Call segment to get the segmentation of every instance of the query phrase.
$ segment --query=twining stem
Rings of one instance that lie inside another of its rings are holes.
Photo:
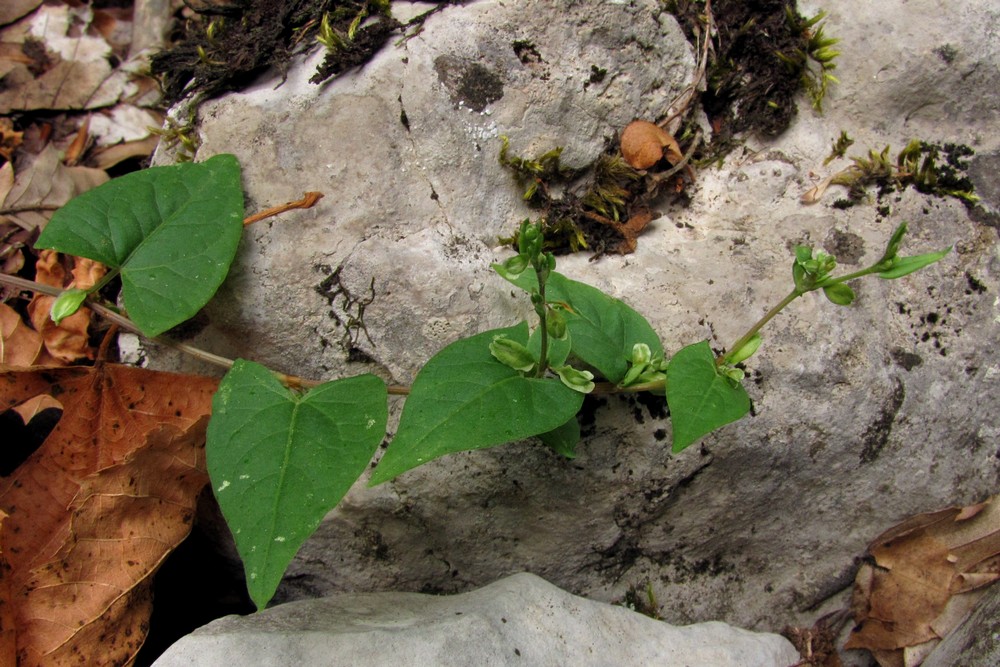
[[[539,317],[540,325],[540,356],[538,366],[536,373],[536,377],[543,377],[548,367],[548,343],[547,314],[545,294],[545,284],[548,271],[537,270],[537,274],[539,286],[538,293],[540,297],[538,306],[536,304],[536,311]],[[543,261],[547,261],[543,256]]]
[[[716,365],[720,366],[728,362],[730,358],[740,350],[776,315],[798,297],[808,292],[844,283],[859,278],[887,270],[886,258],[884,257],[877,262],[866,268],[834,278],[827,278],[807,289],[795,289],[770,310],[737,341],[729,348],[727,354],[716,357]]]
[[[828,280],[817,287],[826,287],[832,285],[839,284],[885,270],[879,265],[882,263],[877,263],[859,271]]]
[[[233,365],[234,361],[189,345],[163,337],[155,337],[151,341],[176,349],[208,363],[228,369]],[[132,333],[142,335],[141,331],[134,322],[110,308],[94,301],[88,300],[86,306],[105,319]],[[60,296],[65,290],[25,279],[15,276],[0,274],[0,283],[5,283],[26,290],[55,297]]]
[[[593,395],[602,395],[626,393],[634,393],[649,392],[662,393],[667,385],[665,380],[654,381],[634,384],[623,387],[615,383],[609,382],[595,382],[595,388],[589,393]]]
[[[141,336],[155,343],[176,349],[190,356],[215,366],[228,369],[234,365],[234,360],[206,351],[196,347],[161,336],[152,338],[146,337],[133,321],[108,307],[88,299],[86,306],[100,316],[126,330]],[[7,274],[0,274],[0,282],[25,290],[54,297],[60,296],[65,290]],[[324,381],[308,379],[272,371],[284,385],[292,389],[309,388],[323,384]],[[408,395],[410,390],[409,386],[395,385],[388,385],[387,390],[390,395]]]
[[[806,292],[795,289],[772,308],[739,339],[730,347],[728,352],[716,358],[716,365],[723,365],[734,354],[743,348],[770,320],[797,298]]]

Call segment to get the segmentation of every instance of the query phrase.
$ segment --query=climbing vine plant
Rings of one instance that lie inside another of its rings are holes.
[[[525,220],[515,234],[516,254],[493,266],[498,275],[523,291],[533,308],[535,318],[454,341],[428,360],[412,382],[394,439],[372,473],[368,484],[378,485],[442,456],[532,437],[570,458],[581,435],[576,416],[587,392],[647,392],[665,396],[671,413],[673,452],[680,452],[703,436],[746,415],[750,406],[740,365],[761,347],[761,329],[784,308],[809,292],[820,291],[833,304],[847,306],[855,299],[849,282],[865,276],[894,280],[940,260],[950,249],[916,256],[899,255],[907,225],[897,227],[879,260],[863,270],[835,276],[836,258],[806,246],[796,247],[790,265],[792,290],[723,354],[715,355],[706,340],[692,343],[668,356],[658,335],[642,315],[622,301],[556,271],[556,258],[546,249],[542,223]],[[250,594],[259,609],[267,605],[296,551],[365,471],[386,434],[388,388],[382,379],[368,373],[307,387],[250,360],[236,360],[219,385],[207,434],[207,463],[213,489],[244,562]],[[118,178],[75,199],[55,213],[36,245],[100,261],[110,266],[109,276],[89,290],[66,290],[53,306],[52,319],[66,318],[117,274],[121,278],[123,306],[138,329],[151,338],[189,319],[212,298],[232,265],[242,229],[243,203],[239,163],[233,155],[218,155],[205,161],[153,168]]]

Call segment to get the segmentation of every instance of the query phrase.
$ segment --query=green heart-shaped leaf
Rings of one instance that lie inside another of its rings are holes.
[[[568,459],[572,459],[576,457],[576,453],[575,449],[580,440],[581,432],[579,422],[577,417],[573,417],[561,426],[548,432],[537,435],[541,441],[556,452]]]
[[[489,344],[500,336],[524,345],[528,344],[528,326],[523,322],[517,326],[489,331],[454,342],[432,357],[416,376],[405,404],[397,433],[372,475],[370,484],[375,485],[389,480],[406,471],[446,454],[494,446],[551,431],[566,424],[582,406],[583,394],[568,388],[559,379],[525,377],[518,371],[500,362],[490,354]]]
[[[154,336],[194,316],[212,297],[227,275],[241,238],[244,207],[239,164],[234,156],[223,153],[201,163],[188,163],[147,169],[123,176],[78,196],[55,213],[36,243],[37,248],[52,248],[68,254],[93,259],[121,272],[122,296],[129,316],[147,336]]]
[[[273,595],[287,566],[305,540],[313,533],[323,516],[335,507],[365,469],[385,434],[387,418],[387,392],[383,380],[369,374],[322,384],[301,395],[284,387],[270,371],[256,363],[239,359],[222,381],[213,400],[213,412],[207,435],[207,464],[214,491],[245,566],[248,590],[258,608],[263,608]]]
[[[673,434],[673,452],[679,452],[706,434],[724,425],[740,419],[750,410],[749,398],[742,386],[719,371],[707,340],[683,348],[672,357],[667,368],[667,388],[666,395],[671,417]]]

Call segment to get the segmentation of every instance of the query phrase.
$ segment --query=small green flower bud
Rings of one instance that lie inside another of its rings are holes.
[[[636,383],[646,369],[646,365],[641,365],[637,366],[632,366],[628,369],[624,378],[620,383],[620,386],[625,387]]]
[[[632,364],[636,366],[650,364],[652,356],[651,351],[648,345],[644,343],[637,343],[633,345],[631,359]]]
[[[896,229],[888,242],[887,247],[883,256],[881,262],[886,262],[896,258],[903,238],[907,230],[907,222],[902,222]]]
[[[745,372],[741,369],[727,366],[720,369],[725,377],[734,385],[741,383],[745,376]]]
[[[65,291],[53,302],[50,312],[50,317],[54,323],[58,324],[64,319],[72,315],[78,311],[89,293],[85,290],[77,288],[73,288]]]
[[[662,371],[657,371],[650,369],[648,369],[638,377],[636,384],[646,384],[656,382],[661,382],[666,380],[666,373]]]
[[[582,393],[590,393],[595,387],[593,380],[593,374],[588,371],[581,371],[576,369],[571,366],[565,366],[553,367],[552,370],[558,374],[562,382],[569,388]]]
[[[527,372],[532,370],[537,362],[534,356],[526,347],[515,341],[505,337],[497,337],[490,343],[489,348],[492,356],[505,365],[518,371]]]
[[[518,242],[519,254],[530,256],[530,248],[532,239],[531,230],[536,231],[528,219],[524,219],[521,224],[518,235]]]
[[[750,340],[739,349],[726,356],[726,362],[734,365],[746,360],[754,354],[762,343],[762,338],[759,334],[755,334]]]
[[[564,340],[567,335],[567,326],[565,318],[559,310],[549,307],[547,311],[546,318],[546,331],[550,337],[560,340]]]

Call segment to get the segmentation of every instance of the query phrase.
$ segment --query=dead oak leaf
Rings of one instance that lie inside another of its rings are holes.
[[[631,211],[628,220],[618,226],[617,230],[622,235],[623,239],[617,250],[619,254],[632,254],[637,248],[638,237],[646,227],[655,218],[650,210],[644,208],[635,211]]]
[[[31,247],[33,239],[37,236],[34,232],[30,232],[0,218],[0,273],[8,275],[17,275],[25,265],[25,250]],[[5,284],[0,286],[0,301],[7,301],[19,292],[16,288]]]
[[[6,24],[18,19],[31,12],[41,4],[42,0],[5,0],[0,6],[0,25]]]
[[[13,157],[14,152],[21,144],[23,140],[23,132],[15,131],[13,122],[10,118],[2,117],[0,120],[0,157],[9,162]]]
[[[172,549],[187,536],[195,513],[198,494],[208,481],[205,467],[203,442],[207,416],[186,433],[169,424],[152,431],[146,444],[121,464],[100,470],[84,479],[70,507],[68,537],[48,562],[35,564],[23,585],[16,622],[22,639],[19,643],[20,664],[57,665],[110,663],[123,664],[132,659],[143,644],[152,604],[150,588],[153,574]]]
[[[18,656],[20,665],[60,665],[89,655],[84,664],[104,664],[109,655],[132,655],[143,642],[149,614],[149,578],[168,553],[187,535],[197,495],[207,481],[202,445],[216,379],[156,372],[106,363],[90,368],[62,368],[0,373],[0,408],[9,409],[43,393],[57,397],[64,409],[62,418],[37,451],[0,484],[0,512],[7,514],[0,529],[0,551],[5,569],[0,584],[10,584]],[[9,646],[0,645],[0,657],[10,650]],[[8,642],[10,637],[0,634],[0,642]]]
[[[5,525],[7,514],[0,509],[0,664],[7,665],[16,665],[16,648],[15,611],[11,577],[11,569],[6,560],[6,555],[4,547]]]

